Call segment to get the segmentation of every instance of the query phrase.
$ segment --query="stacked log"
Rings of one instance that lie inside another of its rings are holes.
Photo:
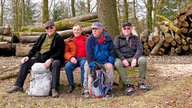
[[[163,19],[163,21],[159,23],[159,30],[156,26],[154,29],[154,32],[150,33],[146,31],[146,30],[141,33],[140,36],[142,43],[143,43],[144,55],[166,55],[164,54],[171,55],[178,55],[191,54],[192,50],[192,3],[188,5],[187,8],[181,8],[177,14],[176,13],[175,19],[174,21],[170,21],[170,20],[162,16],[158,15],[156,16]]]
[[[72,26],[76,23],[80,24],[83,28],[83,33],[88,34],[91,32],[91,27],[90,27],[93,22],[94,21],[98,21],[98,17],[96,12],[92,13],[91,13],[84,15],[78,16],[70,18],[55,22],[55,26],[56,26],[57,33],[59,33],[64,39],[67,38],[73,34]],[[25,56],[30,48],[31,48],[33,43],[38,39],[40,35],[44,32],[45,28],[44,29],[43,25],[39,25],[41,26],[26,26],[22,27],[22,32],[19,32],[19,36],[18,34],[17,38],[19,42],[16,46],[16,56]]]

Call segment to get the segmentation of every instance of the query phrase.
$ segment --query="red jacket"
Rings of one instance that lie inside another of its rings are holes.
[[[64,55],[65,60],[68,61],[72,58],[70,57],[81,58],[86,58],[86,41],[87,37],[86,35],[82,35],[78,37],[72,36],[64,40],[65,44],[65,48]]]

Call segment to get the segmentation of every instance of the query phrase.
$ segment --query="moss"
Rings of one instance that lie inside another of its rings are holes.
[[[31,32],[45,32],[45,29],[43,28],[33,28],[32,27]]]
[[[19,36],[19,32],[13,32],[13,35],[11,36]]]
[[[21,31],[24,32],[29,32],[31,30],[27,29],[29,28],[23,27]]]

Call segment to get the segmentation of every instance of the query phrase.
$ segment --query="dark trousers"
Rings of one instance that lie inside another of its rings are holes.
[[[29,59],[28,61],[23,64],[21,64],[19,72],[15,85],[21,87],[23,87],[25,79],[26,79],[27,75],[30,71],[31,68],[34,63],[39,62],[38,60],[34,59]],[[59,90],[60,73],[60,66],[61,68],[60,63],[60,61],[58,60],[53,60],[51,64],[50,69],[52,73],[52,75],[51,88],[54,89]]]

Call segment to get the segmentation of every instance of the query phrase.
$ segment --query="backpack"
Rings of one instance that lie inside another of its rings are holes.
[[[49,71],[50,70],[45,68],[43,63],[36,63],[32,66],[31,71],[32,81],[31,79],[30,84],[29,88],[26,91],[27,94],[33,96],[48,96],[50,92],[51,86],[51,72]]]
[[[104,85],[104,75],[105,73],[107,77],[109,76],[108,73],[105,72],[101,70],[100,70],[96,73],[96,77],[94,81],[93,76],[92,78],[90,74],[88,77],[88,87],[89,93],[92,98],[100,98],[105,97],[108,91],[112,88],[110,83],[109,83],[106,88]]]

